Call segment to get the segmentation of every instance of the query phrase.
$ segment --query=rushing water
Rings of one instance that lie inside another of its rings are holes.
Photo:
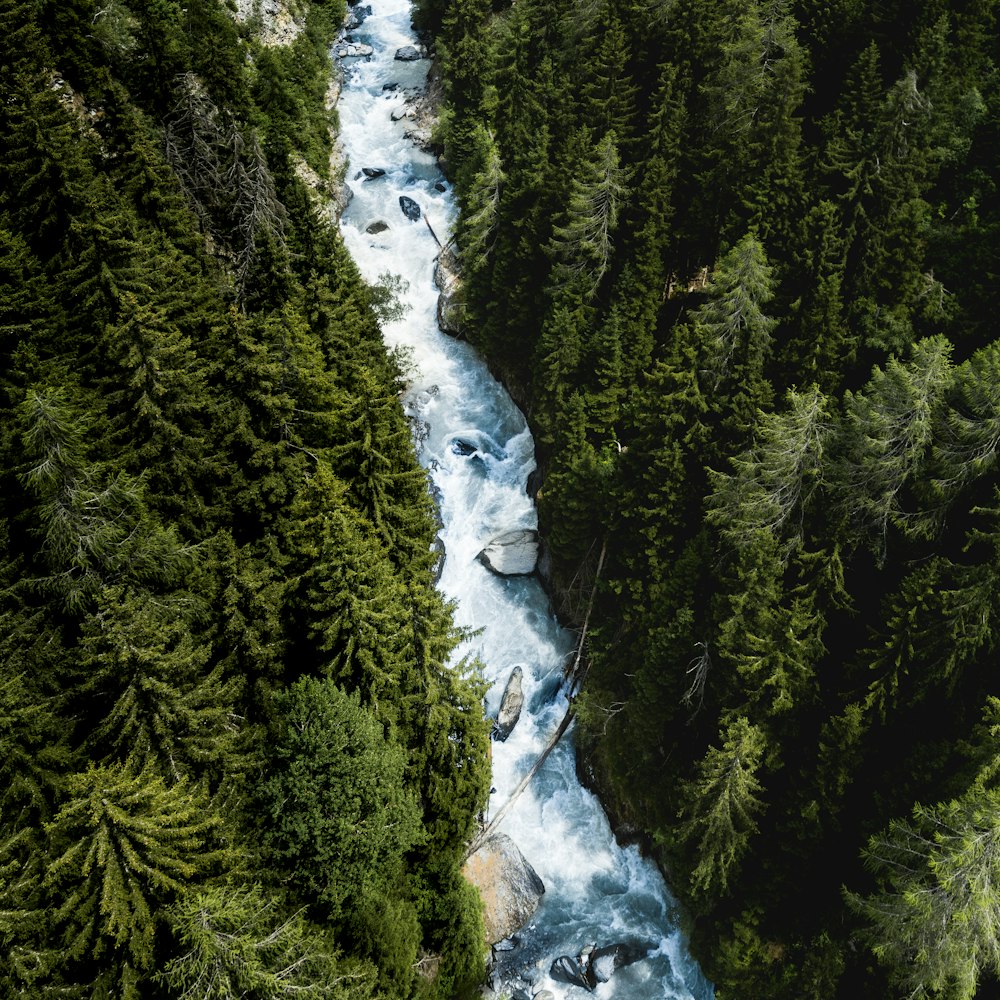
[[[393,61],[396,48],[413,43],[408,0],[372,0],[373,13],[351,37],[375,47],[373,58],[345,60],[346,84],[340,100],[341,137],[349,159],[348,178],[355,195],[341,222],[345,241],[364,275],[371,281],[388,271],[405,280],[406,317],[384,327],[387,344],[404,349],[413,361],[412,382],[405,402],[410,415],[426,433],[419,455],[438,489],[446,557],[439,588],[457,603],[457,624],[481,631],[458,652],[478,655],[492,684],[486,709],[494,715],[512,666],[522,665],[525,709],[508,742],[494,744],[492,806],[498,809],[540,752],[567,708],[561,669],[573,653],[574,637],[560,627],[536,578],[494,577],[475,557],[494,536],[516,528],[535,528],[537,514],[524,486],[535,464],[532,438],[522,415],[470,346],[443,335],[435,324],[437,292],[431,280],[438,247],[425,221],[410,221],[401,213],[399,195],[414,198],[440,238],[446,241],[455,212],[452,194],[433,157],[417,149],[404,135],[411,122],[390,120],[392,112],[404,109],[404,89],[423,86],[429,64]],[[546,885],[546,894],[531,922],[519,935],[516,949],[498,955],[498,967],[507,987],[548,988],[559,998],[585,997],[584,990],[549,978],[550,963],[560,955],[576,956],[585,944],[639,943],[648,954],[595,990],[600,1000],[664,1000],[669,997],[708,1000],[713,995],[676,928],[674,903],[657,870],[632,847],[619,847],[598,801],[577,782],[571,729],[500,826],[513,838]],[[386,174],[374,180],[352,179],[364,167],[382,168]],[[371,236],[365,229],[379,220],[389,227]],[[455,448],[456,440],[475,447],[471,452]]]

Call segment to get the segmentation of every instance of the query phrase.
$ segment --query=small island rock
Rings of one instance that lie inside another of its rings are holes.
[[[421,211],[419,205],[410,197],[404,195],[399,197],[399,205],[405,217],[412,221],[418,221],[421,216]]]
[[[518,721],[523,706],[524,698],[522,687],[523,672],[521,666],[515,666],[508,679],[502,698],[496,721],[491,734],[496,741],[503,742],[508,738]]]
[[[518,529],[499,536],[492,540],[477,556],[480,562],[497,575],[529,575],[535,571],[538,558],[538,533],[530,529]]]

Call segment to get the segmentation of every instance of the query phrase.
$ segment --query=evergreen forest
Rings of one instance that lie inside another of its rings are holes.
[[[330,45],[345,15],[342,0],[297,4],[305,29],[285,47],[262,44],[259,17],[237,21],[235,4],[206,0],[3,0],[0,20],[0,997],[136,1000],[447,998],[464,996],[484,975],[479,898],[460,876],[461,854],[490,785],[477,665],[445,668],[461,637],[434,586],[434,508],[399,401],[408,362],[385,351],[378,322],[398,310],[390,283],[363,284],[332,221],[302,177],[341,181],[331,174]]]
[[[1000,982],[1000,348],[996,327],[1000,268],[1000,33],[996,0],[417,0],[418,25],[434,42],[445,77],[446,105],[437,134],[459,193],[465,329],[527,413],[538,445],[537,499],[552,592],[567,620],[581,622],[592,591],[587,681],[578,702],[581,767],[624,831],[652,850],[683,906],[694,952],[722,1000],[994,996]]]

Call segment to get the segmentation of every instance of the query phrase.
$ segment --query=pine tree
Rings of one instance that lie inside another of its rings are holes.
[[[372,994],[372,971],[363,966],[344,965],[320,929],[310,924],[301,910],[288,914],[258,886],[221,885],[186,894],[170,910],[169,919],[178,942],[178,952],[155,977],[175,995],[197,1000],[241,1000],[251,995],[272,998],[300,997],[304,1000],[360,1000]]]
[[[30,936],[40,928],[33,914],[4,913],[2,930],[13,942],[13,963],[30,989],[87,989],[94,998],[138,998],[140,980],[152,971],[157,930],[163,919],[160,907],[223,863],[223,855],[213,848],[212,838],[219,821],[208,812],[202,795],[183,782],[169,787],[155,774],[114,765],[90,770],[69,778],[66,801],[47,828],[49,858],[42,882],[45,919],[41,939]]]
[[[913,822],[894,820],[886,832],[872,838],[865,853],[866,864],[882,879],[882,890],[866,898],[848,892],[848,901],[868,923],[867,938],[876,956],[884,963],[897,986],[912,996],[940,995],[972,1000],[985,973],[1000,974],[1000,905],[996,889],[1000,873],[1000,827],[997,822],[997,792],[975,787],[961,798],[932,807],[914,806]]]
[[[803,514],[813,495],[822,485],[834,428],[829,415],[826,398],[814,386],[801,393],[790,390],[787,396],[788,409],[783,413],[762,414],[757,423],[757,435],[752,449],[732,459],[733,473],[709,473],[715,491],[708,501],[707,521],[717,526],[725,538],[736,548],[752,545],[757,532],[766,531],[777,537],[801,538]]]
[[[221,664],[210,664],[211,650],[192,635],[192,622],[181,607],[191,599],[178,596],[168,600],[111,588],[100,597],[96,611],[83,622],[79,664],[85,678],[76,696],[92,705],[90,716],[98,720],[86,739],[93,759],[131,759],[165,777],[169,783],[212,775],[217,783],[223,774],[239,773],[237,700],[240,685],[236,678],[225,678]]]
[[[680,828],[681,837],[696,843],[698,861],[691,873],[692,890],[700,894],[724,892],[757,829],[755,817],[764,807],[760,797],[763,787],[757,776],[766,750],[765,734],[743,717],[736,717],[720,731],[721,748],[711,747],[699,765],[698,774],[685,788],[685,804],[681,814],[684,820]]]
[[[471,270],[484,267],[496,241],[499,209],[505,176],[499,150],[494,135],[480,125],[474,134],[473,140],[477,149],[477,154],[474,160],[478,166],[464,194],[458,239],[463,267]]]
[[[805,93],[804,56],[795,38],[796,24],[784,0],[765,0],[745,5],[741,14],[728,24],[719,68],[704,84],[713,129],[709,147],[712,163],[703,179],[718,220],[720,234],[731,239],[749,225],[774,246],[786,246],[802,203],[801,130],[796,113]]]
[[[816,666],[825,650],[823,639],[826,622],[824,612],[816,606],[816,593],[807,586],[785,587],[785,555],[772,534],[760,529],[743,540],[729,592],[720,602],[718,613],[721,621],[715,643],[718,659],[735,667],[740,683],[731,693],[732,699],[752,718],[784,716],[794,727],[796,710],[800,711],[814,702],[817,696]]]
[[[813,382],[826,392],[838,387],[855,360],[857,349],[857,337],[846,327],[843,291],[846,245],[840,230],[839,214],[833,202],[824,200],[809,210],[804,226],[808,242],[802,256],[801,296],[791,305],[793,330],[789,343],[783,348],[785,369],[790,373],[787,377],[802,382]]]
[[[764,372],[771,353],[771,335],[776,322],[762,311],[773,296],[772,271],[763,247],[753,232],[749,232],[719,260],[708,285],[708,298],[690,317],[699,352],[704,359],[705,394],[712,397],[723,429],[714,446],[722,453],[733,444],[741,445],[753,430],[758,414],[769,410],[774,391]]]
[[[554,227],[550,251],[555,262],[554,275],[557,286],[573,286],[577,279],[584,298],[593,297],[610,265],[613,252],[613,233],[617,225],[620,206],[625,192],[625,177],[619,161],[616,132],[609,131],[594,146],[585,131],[574,138],[574,148],[584,160],[575,170],[570,185],[562,223]]]
[[[141,484],[121,473],[105,477],[85,459],[83,443],[85,428],[62,392],[57,390],[30,391],[20,409],[23,445],[29,461],[24,478],[40,501],[36,525],[42,538],[41,555],[47,573],[41,582],[71,610],[82,610],[103,586],[123,582],[160,583],[190,565],[190,554],[182,548],[173,533],[159,526],[146,509]]]
[[[351,487],[359,508],[374,526],[400,565],[429,565],[430,538],[427,529],[430,501],[426,474],[416,463],[412,450],[411,437],[392,386],[380,381],[374,373],[362,368],[357,374],[357,389],[341,401],[339,408],[344,417],[341,434],[347,441],[334,447],[334,468]]]
[[[302,489],[294,509],[297,527],[290,546],[300,568],[295,597],[301,622],[319,654],[319,670],[349,690],[362,692],[367,703],[391,712],[396,692],[413,653],[406,641],[408,610],[405,592],[380,538],[373,532],[371,526],[345,503],[344,488],[329,473],[321,471]]]
[[[860,538],[867,541],[881,560],[885,557],[889,525],[907,531],[925,533],[934,522],[934,517],[917,516],[918,510],[907,509],[905,489],[918,476],[929,455],[943,400],[952,380],[951,344],[940,336],[922,341],[913,347],[911,360],[904,363],[892,357],[883,371],[877,368],[863,393],[845,395],[845,418],[839,450],[841,457],[833,470],[836,500],[842,516]]]
[[[265,851],[275,865],[285,870],[293,883],[335,918],[341,918],[368,896],[388,891],[402,875],[402,854],[421,839],[418,806],[404,783],[405,753],[395,742],[386,739],[381,723],[361,704],[358,695],[349,696],[331,680],[304,678],[275,697],[276,729],[270,744],[269,775],[259,789]]]

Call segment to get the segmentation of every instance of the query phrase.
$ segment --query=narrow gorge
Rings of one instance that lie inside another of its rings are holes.
[[[456,620],[469,634],[456,656],[478,658],[491,685],[486,708],[495,717],[510,674],[519,671],[524,709],[506,741],[493,743],[493,810],[501,806],[536,759],[568,708],[562,673],[575,652],[575,638],[557,623],[533,567],[530,540],[538,519],[525,485],[535,465],[533,440],[522,415],[470,345],[439,332],[435,267],[456,213],[451,190],[434,156],[414,144],[413,99],[425,86],[429,60],[398,58],[421,53],[411,30],[409,5],[403,0],[381,0],[341,45],[345,82],[338,107],[352,198],[340,221],[346,244],[368,282],[376,282],[388,273],[401,279],[402,318],[383,327],[388,345],[404,356],[410,382],[404,403],[417,435],[421,463],[429,470],[442,521],[439,539],[444,555],[439,587],[456,605]],[[492,982],[499,996],[583,996],[582,987],[570,985],[579,955],[590,947],[626,946],[590,974],[597,996],[649,1000],[711,997],[712,990],[687,952],[673,900],[657,870],[633,846],[622,848],[615,840],[599,802],[578,784],[571,730],[501,824],[545,884],[544,897],[527,925],[496,948]],[[493,541],[518,532],[530,551],[513,553],[507,575],[492,571],[479,556]],[[604,983],[616,961],[622,966]]]

